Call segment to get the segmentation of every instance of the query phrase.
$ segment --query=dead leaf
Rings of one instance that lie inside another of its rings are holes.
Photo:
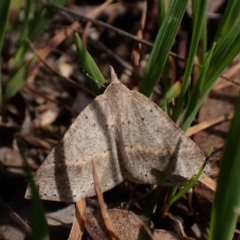
[[[116,209],[109,209],[111,210],[107,210],[107,211],[117,235],[118,235],[120,239],[137,240],[140,227],[137,223],[130,219],[132,218],[127,211]],[[108,239],[107,234],[103,225],[103,223],[99,214],[100,213],[93,212],[95,213],[87,213],[86,220],[86,229],[88,233],[92,239]]]

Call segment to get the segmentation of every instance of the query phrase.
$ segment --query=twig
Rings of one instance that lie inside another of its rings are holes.
[[[31,229],[29,225],[17,214],[0,198],[0,205],[9,215],[24,231],[30,235],[31,233]]]
[[[96,165],[94,159],[92,159],[93,173],[94,184],[95,190],[97,197],[99,205],[100,210],[100,214],[104,223],[106,229],[108,234],[109,238],[113,240],[120,240],[115,231],[110,218],[106,209],[102,191],[100,181],[98,176],[97,171]]]
[[[29,39],[26,39],[27,42],[34,53],[38,58],[44,65],[46,67],[53,72],[58,76],[62,77],[63,78],[70,83],[76,87],[81,90],[83,90],[89,94],[93,96],[95,96],[95,94],[93,94],[93,92],[86,88],[78,84],[71,79],[64,76],[50,66],[49,65],[40,55],[37,50],[36,50],[34,46],[30,41]]]
[[[134,220],[138,222],[138,224],[140,224],[146,232],[150,240],[154,240],[154,237],[151,232],[149,228],[144,221],[141,220],[137,215],[130,211],[130,213],[129,211],[130,215],[134,218]]]
[[[83,19],[87,21],[89,21],[98,26],[100,26],[105,27],[105,28],[115,32],[118,34],[133,40],[137,42],[141,43],[151,48],[153,47],[153,43],[150,43],[150,42],[143,39],[141,39],[123,30],[121,30],[108,24],[98,20],[93,19],[77,12],[61,6],[56,5],[56,4],[44,2],[45,1],[41,1],[44,6],[48,7],[52,7],[61,11],[64,11],[71,14]],[[169,54],[178,60],[186,62],[186,59],[183,57],[176,54],[172,52],[169,53]],[[223,75],[220,76],[220,77],[238,86],[240,86],[240,83],[237,82]],[[202,68],[202,65],[195,64],[193,65]]]

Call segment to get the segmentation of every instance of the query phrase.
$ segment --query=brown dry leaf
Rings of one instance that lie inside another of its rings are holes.
[[[127,211],[116,209],[111,209],[107,211],[116,232],[120,239],[137,240],[140,227],[135,221],[133,221],[131,216]],[[87,213],[86,218],[86,229],[91,238],[95,240],[100,239],[108,239],[107,235],[100,217],[99,213],[93,212],[95,213]]]
[[[210,127],[222,122],[227,121],[232,119],[234,115],[233,111],[232,113],[224,115],[221,116],[210,120],[205,121],[191,127],[187,130],[186,135],[189,137],[197,133]]]
[[[78,240],[82,239],[82,238],[84,231],[86,215],[86,204],[85,199],[81,199],[77,202],[76,203],[76,209],[75,216],[72,227],[68,240]]]
[[[38,118],[39,124],[42,128],[43,128],[53,123],[57,118],[59,114],[60,109],[58,107],[57,108],[55,103],[48,102],[46,105],[46,110],[40,114]]]
[[[233,86],[220,90],[217,92],[212,92],[208,98],[205,101],[199,112],[199,116],[198,118],[199,122],[204,122],[210,119],[214,119],[220,116],[225,116],[234,111],[234,105],[239,94],[239,89]],[[229,127],[231,121],[224,121],[205,130],[197,133],[194,137],[195,142],[204,152],[208,152],[210,147],[213,147],[218,156],[221,156],[223,148]],[[217,156],[210,156],[211,166],[213,171],[218,165],[217,160]]]
[[[47,222],[49,226],[66,226],[72,224],[74,219],[75,213],[75,209],[74,204],[73,204],[68,205],[68,206],[61,209],[61,208],[56,211],[54,211],[46,212],[46,216]]]
[[[19,152],[16,151],[11,148],[7,147],[4,147],[0,148],[0,162],[2,166],[4,166],[9,174],[20,175],[24,175],[23,164],[22,158]],[[28,163],[31,169],[35,170],[39,167],[29,158],[27,158]]]
[[[181,234],[185,237],[187,237],[185,232],[184,229],[184,228],[181,221],[174,216],[169,212],[167,212],[166,211],[165,216],[167,216],[175,222],[178,226],[181,232]]]
[[[169,231],[163,230],[154,230],[154,239],[157,240],[194,240],[193,238],[181,236],[175,233]]]
[[[64,41],[67,37],[72,36],[73,32],[75,32],[78,28],[80,25],[80,24],[77,20],[70,25],[66,27],[61,30],[54,36],[50,39],[45,47],[38,50],[39,55],[43,58],[45,58],[50,54],[52,50]]]
[[[15,194],[14,199],[11,201],[7,201],[7,202],[0,199],[0,239],[7,240],[22,240],[28,238],[31,233],[31,228],[22,216],[26,216],[27,209],[26,205],[19,196],[18,194]],[[0,189],[6,191],[6,189],[2,188]]]
[[[62,78],[63,78],[74,86],[81,90],[83,90],[93,96],[95,96],[95,94],[87,88],[77,83],[70,78],[66,77],[66,74],[62,75],[59,71],[55,70],[55,68],[51,67],[45,60],[45,56],[42,57],[37,49],[35,49],[34,45],[30,42],[28,41],[29,44],[32,50],[37,57],[38,57],[39,63],[40,65],[40,62],[48,69],[56,75],[61,77]],[[25,85],[25,88],[31,92],[35,94],[39,97],[49,101],[50,102],[57,103],[59,102],[55,99],[52,99],[40,93],[35,89],[31,87]],[[63,105],[64,107],[70,111],[72,111],[73,110],[66,105]],[[29,79],[30,80],[35,79],[33,78]],[[67,73],[70,74],[70,72]],[[34,72],[33,74],[35,74]],[[57,94],[59,94],[58,92]]]
[[[237,76],[238,76],[240,68],[240,65],[239,60],[235,59],[235,60],[237,63],[231,67],[228,68],[224,73],[224,77],[229,78],[235,78],[237,74]],[[219,78],[217,82],[214,87],[213,86],[212,92],[217,92],[230,86],[233,86],[233,82],[227,81],[224,79]],[[240,77],[236,77],[238,78]]]
[[[30,144],[31,144],[35,146],[44,148],[48,150],[51,150],[52,148],[51,144],[50,144],[47,142],[43,140],[42,140],[30,133],[28,134],[20,134],[20,135],[24,140]]]
[[[106,0],[106,1],[94,9],[94,10],[87,14],[87,16],[95,19],[111,4],[113,0]],[[82,40],[85,46],[86,44],[87,46],[87,37],[90,29],[92,25],[92,24],[89,20],[86,25],[84,31],[82,35]]]
[[[38,50],[38,52],[39,56],[43,59],[46,59],[53,49],[63,42],[67,37],[72,36],[73,32],[77,30],[80,25],[81,24],[77,21],[76,21],[71,24],[71,25],[66,27],[61,30],[54,36],[50,39],[45,47]],[[39,67],[40,63],[39,61],[37,65],[36,63],[34,70],[31,73],[31,74],[27,80],[28,83],[30,83],[34,80],[37,75],[40,68]]]
[[[101,188],[101,184],[97,173],[96,165],[94,159],[92,159],[93,171],[94,184],[95,190],[97,197],[99,205],[101,216],[110,239],[114,239],[119,240],[119,238],[115,232],[115,231],[110,218],[106,209],[104,200],[103,195]]]
[[[202,183],[210,189],[215,192],[216,190],[216,181],[215,181],[211,178],[207,176],[205,176],[201,178],[200,177],[199,182],[200,182]]]
[[[140,225],[136,222],[128,212],[123,210],[117,209],[109,209],[108,212],[109,216],[118,235],[121,240],[137,240],[139,236]],[[99,215],[100,214],[95,212],[93,213],[87,213],[86,218],[86,229],[88,233],[93,240],[104,239],[108,239],[103,224]],[[169,231],[163,230],[154,229],[154,240],[193,240],[193,238],[185,237],[179,235]]]
[[[194,224],[191,227],[191,231],[194,232],[194,235],[200,237],[200,238],[207,234],[208,222],[210,218],[212,205],[215,195],[215,191],[214,191],[204,184],[199,181],[195,184],[195,185],[193,189],[192,200],[192,205],[191,203],[192,208],[196,210],[198,212],[199,216],[198,221]]]
[[[150,240],[154,240],[154,238],[151,232],[151,231],[144,221],[139,218],[141,217],[139,217],[135,214],[132,212],[130,212],[131,215],[136,222],[140,225],[141,225],[144,230],[147,234]]]
[[[19,226],[13,226],[12,222],[8,222],[8,223],[4,225],[0,225],[0,238],[3,240],[10,240],[8,239],[15,240],[21,240],[26,239],[26,233],[21,229],[17,227]]]
[[[216,187],[216,182],[210,178],[206,177],[204,177],[204,178],[206,182],[208,181],[213,183],[211,185],[210,182],[207,186],[206,184],[199,181],[198,181],[194,187],[194,192],[202,197],[206,200],[212,203],[215,195]],[[213,186],[215,186],[215,190],[214,188]],[[209,180],[206,180],[207,179]]]
[[[71,59],[69,59],[70,57],[66,55],[62,55],[57,61],[58,62],[54,62],[50,65],[55,66],[57,66],[59,73],[66,78],[68,78],[72,75],[74,70],[74,66],[71,62]]]

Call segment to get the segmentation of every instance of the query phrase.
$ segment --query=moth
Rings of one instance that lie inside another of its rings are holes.
[[[92,166],[92,158],[95,161],[103,192],[115,187],[126,179],[139,183],[149,184],[172,185],[181,185],[186,183],[197,173],[205,158],[205,156],[196,144],[189,138],[185,134],[158,106],[145,96],[138,92],[130,90],[119,81],[112,67],[110,66],[111,80],[109,85],[103,94],[95,98],[79,115],[60,141],[50,153],[35,174],[35,179],[41,199],[48,200],[70,202],[75,202],[82,198],[90,197],[95,195]],[[31,198],[31,191],[29,186],[24,197]],[[204,171],[207,173],[211,170],[207,164]]]

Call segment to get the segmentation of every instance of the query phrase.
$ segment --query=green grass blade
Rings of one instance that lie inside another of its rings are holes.
[[[17,44],[16,52],[14,57],[13,72],[15,72],[14,70],[18,69],[23,63],[24,56],[28,48],[28,46],[25,40],[28,35],[29,29],[29,25],[30,17],[29,17],[32,5],[32,0],[26,0],[23,23],[21,26],[21,27]]]
[[[229,31],[239,16],[240,8],[240,1],[238,0],[230,0],[232,1],[228,1],[227,6],[223,15],[221,18],[221,21],[216,34],[215,39],[214,41],[218,41],[226,36]]]
[[[20,68],[10,80],[6,86],[3,96],[3,101],[6,101],[13,96],[22,88],[24,84],[26,79],[27,79],[28,69],[27,63]]]
[[[6,28],[8,23],[8,15],[10,3],[10,1],[6,0],[2,0],[4,1],[0,1],[0,64],[3,65],[1,64],[2,60],[2,47],[5,35]],[[2,76],[0,71],[0,107],[1,109],[3,99],[2,92]]]
[[[195,89],[195,91],[189,101],[189,105],[187,111],[185,115],[185,121],[182,126],[183,130],[186,130],[190,125],[197,112],[200,108],[203,102],[219,77],[225,69],[237,55],[240,51],[240,19],[234,25],[227,35],[217,43],[213,53],[208,67],[206,72],[206,65],[202,70],[199,81],[199,85]],[[196,106],[195,106],[198,96],[202,96],[198,101]],[[207,62],[210,60],[206,60],[206,64]]]
[[[163,68],[162,75],[163,93],[163,99],[161,103],[161,107],[166,114],[168,115],[170,114],[170,110],[168,102],[168,93],[170,86],[169,76],[170,64],[167,60]],[[160,25],[161,26],[166,14],[168,6],[169,3],[165,0],[158,0],[158,25],[160,29]]]
[[[169,76],[170,68],[170,64],[167,60],[164,66],[162,75],[163,93],[163,98],[160,103],[160,106],[167,115],[170,115],[170,108],[169,104],[173,95],[175,95],[173,89],[176,90],[176,84],[172,84],[175,86],[170,86]],[[179,91],[179,93],[178,96],[180,93]]]
[[[83,44],[78,34],[76,33],[75,32],[74,39],[75,37],[75,42],[77,49],[77,55],[79,63],[84,70],[93,78],[94,79],[89,78],[87,76],[88,83],[95,94],[97,95],[101,94],[104,90],[102,86],[100,85],[106,83],[106,81],[104,77],[93,59]],[[95,79],[101,84],[98,84],[92,80]]]
[[[58,11],[56,9],[48,7],[45,7],[42,3],[38,3],[34,12],[34,17],[32,21],[31,22],[30,27],[29,38],[31,41],[35,41],[44,30],[50,23],[55,15]],[[68,1],[66,0],[52,0],[54,1],[50,1],[54,4],[62,6]]]
[[[5,35],[6,28],[8,23],[8,15],[10,3],[10,1],[2,0],[4,1],[0,1],[0,52],[2,52],[2,46]]]
[[[206,7],[207,1],[205,0],[199,0],[195,1],[196,6],[197,4],[195,11],[193,29],[193,33],[188,57],[185,71],[182,86],[180,95],[177,101],[176,109],[175,110],[173,116],[173,120],[177,120],[181,113],[183,107],[184,101],[186,97],[186,93],[190,83],[191,75],[194,62],[194,58],[195,58],[198,45],[201,34],[203,24],[205,17]]]
[[[168,5],[168,1],[166,0],[158,0],[157,3],[158,1],[157,5],[158,3],[158,26],[162,26],[161,25],[164,19],[165,15],[167,11]]]
[[[180,1],[171,1],[169,7],[157,36],[144,74],[142,83],[140,87],[139,91],[148,97],[152,94],[155,85],[159,76],[162,71],[173,43],[186,8],[188,1],[186,0],[182,0]]]
[[[181,89],[181,85],[179,81],[178,81],[174,83],[169,89],[166,93],[163,100],[160,105],[161,108],[165,109],[167,104],[169,103],[178,96],[179,96]]]
[[[31,239],[36,240],[50,240],[50,237],[48,231],[47,222],[45,218],[44,209],[41,200],[40,200],[37,188],[34,182],[32,174],[27,162],[25,153],[23,143],[19,138],[17,142],[23,161],[25,170],[29,184],[31,188],[32,193],[31,206],[31,215],[32,213],[31,220],[32,230]]]
[[[32,5],[32,0],[26,0],[24,15],[24,19],[22,24],[21,25],[21,29],[18,41],[19,43],[17,44],[22,44],[23,40],[24,41],[28,34],[28,30],[29,26],[30,17],[29,17]]]
[[[211,88],[214,83],[224,70],[227,67],[240,51],[240,19],[238,19],[232,28],[226,36],[221,41],[217,42],[215,50],[212,58],[206,75],[206,79],[203,86],[203,89],[207,89]]]
[[[201,73],[197,82],[193,89],[191,94],[187,105],[186,110],[184,117],[185,120],[181,127],[183,131],[187,131],[187,130],[191,125],[195,117],[207,95],[209,91],[202,92],[202,86],[204,82],[207,70],[208,70],[209,64],[211,60],[214,49],[216,44],[213,44],[212,48],[211,48],[209,53],[205,60],[205,62],[202,68]]]
[[[172,187],[172,188],[168,197],[168,199],[166,203],[166,207],[168,208],[174,203],[170,201],[173,199],[177,192],[178,188],[179,187],[176,186]]]
[[[28,50],[29,46],[25,40],[27,38],[32,42],[34,42],[40,35],[49,24],[52,20],[54,16],[57,12],[57,10],[51,8],[47,8],[41,3],[36,4],[36,8],[34,9],[33,14],[32,12],[33,18],[30,22],[30,18],[29,16],[32,9],[32,0],[26,0],[26,5],[24,13],[24,19],[22,27],[20,31],[20,38],[18,42],[18,47],[16,51],[16,53],[14,57],[14,68],[13,66],[14,71],[13,72],[18,70],[21,65],[23,64],[23,60],[25,55]],[[64,5],[66,2],[66,0],[54,0],[54,3],[60,5]]]
[[[207,18],[206,16],[203,20],[201,33],[198,46],[197,52],[198,62],[199,64],[203,64],[204,62],[205,57],[207,52],[207,44],[208,46],[207,37],[207,31],[208,33],[207,26]],[[193,16],[194,16],[198,15],[196,14],[198,2],[192,1],[193,9]]]
[[[240,118],[240,98],[239,98],[236,105],[236,111],[235,116],[232,121],[224,151],[223,156],[220,163],[220,172],[218,177],[218,181],[217,188],[213,205],[212,209],[211,218],[209,240],[228,240],[232,239],[234,231],[238,217],[236,210],[240,208],[240,146],[240,130],[239,126]]]
[[[200,168],[198,172],[190,182],[182,189],[176,194],[175,194],[171,194],[168,200],[167,205],[169,207],[178,200],[192,188],[196,183],[201,175],[202,172],[205,166],[206,162],[207,161],[205,161]],[[176,191],[175,187],[174,186],[173,191],[175,193]]]

